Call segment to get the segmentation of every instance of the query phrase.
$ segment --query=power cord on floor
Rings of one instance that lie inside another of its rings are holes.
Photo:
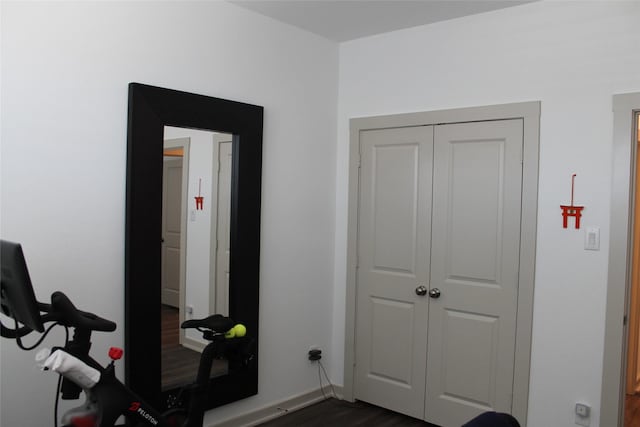
[[[323,396],[324,401],[327,401],[334,405],[345,407],[352,409],[366,409],[353,403],[342,400],[337,394],[331,382],[323,365],[320,360],[316,360],[318,367],[318,373],[320,389]],[[326,394],[324,388],[322,374],[323,374],[331,390],[331,394]]]
[[[323,365],[320,360],[317,360],[318,368],[318,373],[320,389],[322,393],[324,400],[328,400],[332,397],[338,400],[340,400],[335,392],[335,390],[329,378]],[[332,395],[327,396],[325,393],[323,383],[322,374],[323,372],[331,391]]]

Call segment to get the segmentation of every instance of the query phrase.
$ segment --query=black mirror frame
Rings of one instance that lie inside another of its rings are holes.
[[[158,410],[164,410],[176,390],[161,392],[161,357],[160,310],[162,178],[163,140],[164,125],[222,132],[233,135],[230,242],[229,314],[231,318],[246,325],[248,333],[255,341],[255,358],[248,368],[230,370],[229,374],[211,380],[207,408],[212,408],[257,394],[258,390],[258,347],[260,227],[263,107],[190,93],[135,83],[129,83],[125,252],[125,382],[130,388]]]

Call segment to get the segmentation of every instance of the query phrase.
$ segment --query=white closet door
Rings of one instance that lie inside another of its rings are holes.
[[[425,366],[427,311],[428,297],[416,294],[416,288],[427,285],[429,274],[429,245],[430,239],[433,130],[431,126],[364,131],[361,135],[361,161],[360,182],[356,351],[357,356],[355,393],[357,398],[384,407],[419,418],[423,418],[425,397]]]
[[[520,119],[436,126],[434,134],[434,166],[430,293],[436,293],[429,300],[426,401],[425,420],[444,427],[457,427],[484,411],[511,412],[518,289],[521,201],[523,126]]]

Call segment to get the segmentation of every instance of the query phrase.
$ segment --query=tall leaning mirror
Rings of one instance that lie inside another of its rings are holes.
[[[165,409],[181,387],[192,381],[203,344],[199,337],[180,330],[180,321],[220,313],[246,325],[249,334],[255,342],[253,363],[246,367],[237,368],[222,361],[212,368],[208,407],[212,408],[256,394],[257,386],[260,214],[263,107],[136,83],[130,83],[129,95],[126,219],[125,304],[125,380],[128,386],[159,409]]]

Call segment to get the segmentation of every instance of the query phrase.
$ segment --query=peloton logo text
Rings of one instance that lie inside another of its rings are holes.
[[[141,406],[140,402],[135,402],[135,401],[131,403],[131,405],[128,411],[134,412],[138,414],[154,425],[158,425],[158,421],[151,415],[145,411],[139,406]]]

